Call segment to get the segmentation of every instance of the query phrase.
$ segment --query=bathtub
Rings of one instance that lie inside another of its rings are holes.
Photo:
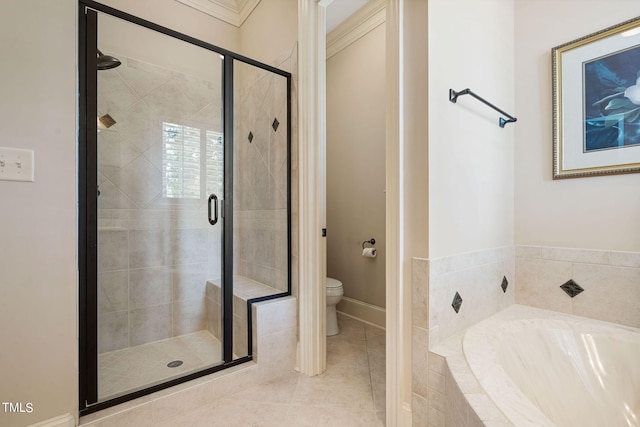
[[[515,305],[469,328],[462,338],[463,355],[471,371],[489,398],[514,426],[573,426],[588,427],[640,426],[640,329],[537,309]]]

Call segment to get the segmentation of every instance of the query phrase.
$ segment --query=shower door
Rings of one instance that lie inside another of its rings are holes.
[[[252,303],[291,294],[291,74],[89,0],[81,0],[79,22],[80,79],[79,196],[79,259],[80,411],[83,415],[253,359]]]
[[[94,381],[85,383],[85,404],[104,402],[232,361],[231,350],[224,358],[223,315],[223,244],[225,221],[222,215],[225,198],[225,149],[223,103],[224,59],[220,54],[109,14],[86,9],[86,53],[96,67],[86,66],[86,87],[95,86],[95,103],[87,99],[86,189],[87,209],[86,237],[96,242],[85,254],[85,264],[93,264],[97,295],[86,295],[96,301],[95,328],[94,346],[97,360],[84,360]]]

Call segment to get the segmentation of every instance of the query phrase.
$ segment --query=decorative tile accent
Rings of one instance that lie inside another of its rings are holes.
[[[560,286],[568,295],[572,298],[584,291],[585,290],[572,279]]]
[[[565,282],[568,278],[575,277],[572,273],[572,264],[569,262],[550,260],[527,258],[517,258],[516,263],[515,288],[515,300],[516,304],[524,305],[571,314],[572,308],[569,300],[562,298],[558,298],[557,290],[559,285]]]
[[[515,292],[510,291],[503,293],[499,291],[502,278],[506,276],[515,284],[515,250],[512,246],[493,248],[428,260],[429,270],[428,277],[428,322],[430,346],[435,346],[446,338],[499,311],[514,303]],[[463,316],[449,308],[456,292],[464,297],[467,303]],[[567,274],[554,282],[556,287],[572,275]]]
[[[248,139],[251,144],[254,137],[253,133],[250,131],[248,135]]]
[[[274,120],[272,124],[272,127],[274,131],[277,131],[278,128],[280,123],[277,118],[274,118]]]
[[[501,288],[505,294],[508,286],[508,279],[507,281],[506,276],[503,276],[503,281],[502,279]]]
[[[98,125],[99,129],[101,127],[107,129],[116,124],[116,122],[109,114],[105,114],[98,119]]]
[[[463,300],[459,294],[457,291],[451,304],[456,313],[458,313],[462,304]]]

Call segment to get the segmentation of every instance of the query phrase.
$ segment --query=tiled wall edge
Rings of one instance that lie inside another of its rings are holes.
[[[412,325],[428,330],[429,287],[429,260],[422,258],[413,258],[412,263]]]
[[[560,247],[537,246],[523,245],[515,245],[515,256],[519,258],[527,258],[548,260],[563,261],[578,263],[589,264],[607,265],[621,267],[640,268],[640,252],[585,249]]]
[[[428,372],[429,382],[428,393],[431,398],[427,399],[428,407],[428,414],[429,426],[438,427],[444,427],[446,424],[446,396],[446,376],[445,358],[442,356],[433,352],[428,352]]]
[[[433,401],[438,399],[429,399],[429,419],[430,425],[462,426],[466,427],[491,425],[512,426],[512,424],[485,393],[482,387],[477,381],[470,369],[462,352],[462,334],[458,334],[450,339],[435,351],[429,353],[429,358],[434,361],[429,368],[430,374],[438,374],[443,376],[440,385],[431,387],[429,391],[434,396],[444,395],[446,399],[446,405]],[[446,424],[431,423],[433,414],[435,419],[447,419]]]
[[[417,427],[421,427],[425,426],[430,425],[429,420],[429,408],[427,399],[415,393],[412,393],[412,426]]]
[[[415,257],[414,261],[423,262],[429,265],[431,274],[443,274],[467,269],[501,261],[513,257],[562,261],[636,268],[640,268],[640,251],[619,251],[558,247],[526,245],[515,245],[492,248],[435,258],[423,258]]]
[[[503,261],[515,257],[515,247],[513,245],[500,247],[490,248],[464,253],[429,259],[430,265],[430,273],[433,275],[445,274],[474,268]]]
[[[428,330],[416,326],[412,326],[412,392],[415,394],[427,399],[429,395],[429,382],[430,376],[428,375],[429,365],[428,336]]]

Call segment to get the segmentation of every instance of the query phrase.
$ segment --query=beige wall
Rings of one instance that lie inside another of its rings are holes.
[[[75,414],[77,407],[77,352],[76,209],[76,39],[77,3],[73,0],[31,0],[22,2],[5,2],[0,13],[0,76],[0,118],[0,146],[35,150],[35,183],[0,181],[0,308],[0,364],[2,371],[0,398],[3,402],[33,403],[32,414],[9,415],[0,410],[0,425],[25,425],[65,413]]]
[[[428,22],[429,2],[418,0],[406,2],[404,6],[404,42],[405,46],[404,61],[404,130],[407,140],[404,150],[404,179],[405,190],[409,197],[405,197],[405,215],[403,219],[407,232],[404,237],[405,243],[405,269],[410,268],[412,256],[427,258],[429,254],[429,223],[426,219],[429,213],[429,173],[428,162],[429,150],[428,141],[429,123],[428,119],[429,93],[428,67],[429,63],[428,52],[429,27]],[[407,278],[411,276],[409,269],[405,274]]]
[[[0,410],[0,425],[26,425],[67,413],[77,416],[78,401],[77,286],[77,204],[76,189],[77,109],[77,2],[73,0],[30,0],[3,4],[0,21],[0,47],[1,103],[0,146],[35,150],[35,183],[0,181],[0,235],[0,297],[0,365],[3,373],[0,388],[1,401],[31,403],[34,409],[31,414],[8,415]],[[104,3],[224,48],[237,51],[239,47],[238,29],[171,0],[148,1],[105,0]],[[280,52],[290,48],[293,41],[285,46],[279,45]]]
[[[513,0],[457,0],[434,0],[429,3],[429,178],[429,257],[434,258],[482,249],[506,246],[514,244],[514,132],[519,123],[500,128],[497,113],[468,95],[459,98],[457,104],[448,101],[449,88],[459,91],[468,88],[516,117],[515,94]]]
[[[327,60],[327,275],[343,282],[344,296],[381,307],[385,307],[385,81],[385,25],[380,25],[352,44]],[[377,259],[362,258],[362,242],[375,237],[378,252]]]
[[[172,0],[102,0],[101,3],[169,28],[171,29],[212,44],[233,51],[238,51],[239,44],[238,28],[234,26]],[[162,49],[153,49],[158,53],[162,53]],[[163,63],[156,61],[151,61],[155,63]]]
[[[220,55],[207,49],[191,44],[165,34],[160,33],[103,13],[98,13],[98,47],[104,53],[119,57],[131,58],[179,73],[221,84],[221,73],[222,63]],[[238,29],[224,34],[226,42],[222,44],[237,45]]]
[[[293,0],[267,0],[259,3],[241,27],[239,53],[256,60],[271,65],[279,65],[281,61],[290,56],[292,48],[297,41],[297,23],[298,15],[297,2]]]
[[[552,181],[552,109],[551,48],[640,15],[640,3],[632,0],[614,0],[579,2],[568,0],[557,1],[519,0],[515,2],[516,23],[516,110],[519,120],[516,126],[516,141],[515,206],[516,228],[515,239],[517,244],[629,251],[640,251],[640,174],[571,179]]]

